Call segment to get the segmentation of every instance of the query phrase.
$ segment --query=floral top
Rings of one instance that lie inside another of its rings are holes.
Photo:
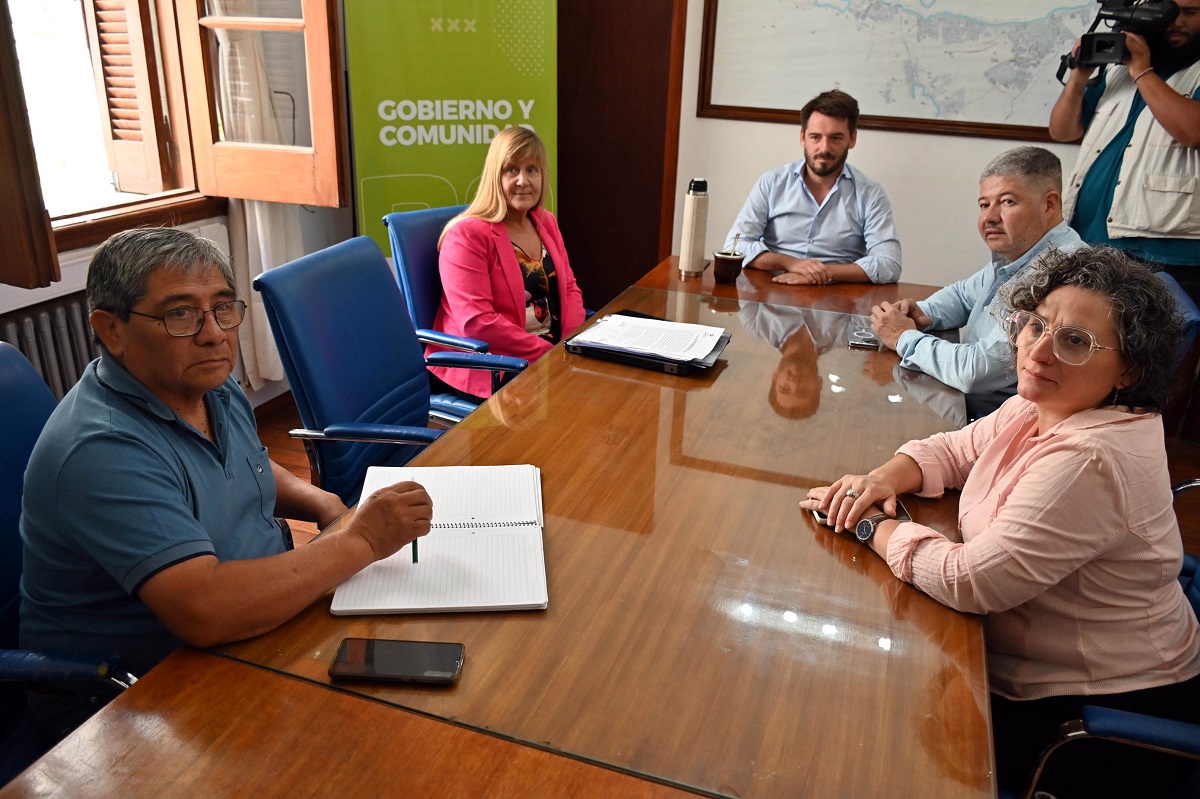
[[[514,241],[513,246],[516,257],[522,271],[526,296],[526,331],[556,343],[561,338],[561,311],[557,277],[555,267],[544,246],[541,247],[540,260],[534,260],[520,247]]]

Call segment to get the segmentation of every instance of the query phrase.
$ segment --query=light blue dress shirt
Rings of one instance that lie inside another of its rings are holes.
[[[898,281],[901,271],[901,247],[896,235],[891,204],[882,186],[847,163],[834,187],[819,204],[803,180],[804,161],[800,160],[766,173],[760,178],[747,199],[726,239],[724,247],[729,250],[736,234],[740,234],[737,249],[744,253],[746,265],[766,251],[802,258],[812,258],[825,263],[857,263],[873,283],[890,283]]]
[[[1064,221],[1051,228],[1027,253],[1010,263],[994,253],[989,264],[970,277],[947,286],[917,305],[933,320],[929,330],[947,330],[961,328],[959,343],[949,342],[928,333],[913,330],[905,331],[898,340],[896,350],[901,357],[901,366],[923,372],[967,394],[1015,393],[1016,376],[1011,370],[1012,350],[1002,323],[991,307],[998,288],[1051,247],[1068,253],[1086,246],[1076,232]]]

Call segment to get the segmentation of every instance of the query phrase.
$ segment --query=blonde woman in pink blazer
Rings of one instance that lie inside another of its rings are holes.
[[[547,173],[546,149],[535,133],[522,127],[503,129],[491,142],[476,198],[463,213],[449,221],[439,243],[439,268],[444,292],[434,327],[446,333],[487,341],[491,353],[535,360],[572,332],[585,320],[584,306],[555,217],[542,207]],[[484,398],[491,394],[491,374],[486,371],[434,367],[434,375],[457,392]],[[426,352],[443,349],[430,344]]]

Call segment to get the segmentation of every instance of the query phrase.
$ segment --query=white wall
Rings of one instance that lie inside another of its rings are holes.
[[[87,268],[97,245],[59,254],[61,280],[44,289],[21,289],[0,284],[0,314],[26,307],[84,290],[86,282]],[[304,253],[311,253],[353,236],[353,216],[350,208],[338,209],[318,208],[305,206],[301,226]],[[181,225],[182,229],[214,241],[224,252],[229,253],[227,225],[227,217],[222,217]],[[252,403],[257,406],[289,390],[286,381],[269,383],[257,391],[246,389]],[[241,380],[240,362],[236,376]]]
[[[1031,142],[860,129],[857,145],[850,155],[850,161],[884,186],[893,205],[903,252],[903,282],[944,285],[978,270],[990,255],[976,232],[978,175],[989,160],[1004,150]],[[684,62],[677,196],[682,198],[692,177],[705,177],[709,180],[708,250],[719,248],[755,181],[765,171],[803,157],[798,126],[696,118],[699,77],[703,0],[689,0]],[[1059,155],[1067,171],[1074,165],[1078,146],[1038,143]],[[679,254],[683,203],[677,200],[673,252]],[[864,104],[862,112],[869,115],[873,109]],[[831,78],[829,88],[836,87],[836,78]]]

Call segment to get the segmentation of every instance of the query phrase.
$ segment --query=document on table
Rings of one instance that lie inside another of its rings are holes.
[[[610,314],[598,320],[587,329],[571,338],[572,343],[616,351],[648,355],[678,361],[689,361],[702,359],[714,350],[725,331],[718,327],[614,314]]]
[[[549,604],[543,546],[543,521],[540,469],[532,465],[369,468],[362,494],[365,499],[377,489],[403,481],[422,483],[434,502],[432,531],[420,540],[420,563],[411,563],[410,545],[358,573],[336,588],[330,612],[336,615],[530,609],[544,609]]]

